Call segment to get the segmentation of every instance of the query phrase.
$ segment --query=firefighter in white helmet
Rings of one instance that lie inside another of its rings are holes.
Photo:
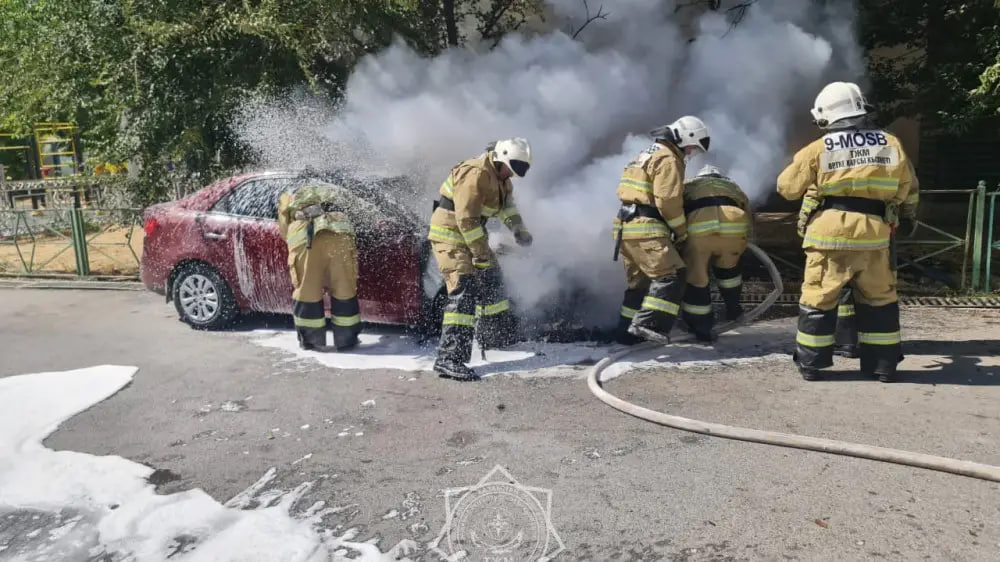
[[[617,340],[624,344],[633,344],[643,339],[669,344],[669,333],[678,315],[685,285],[685,265],[677,246],[684,243],[688,235],[684,210],[685,157],[709,150],[710,138],[706,125],[697,117],[685,116],[670,124],[650,131],[655,143],[637,155],[624,169],[617,190],[621,206],[614,221],[615,261],[620,251],[623,259],[627,285],[620,313]]]
[[[858,330],[858,348],[862,372],[886,383],[894,380],[901,347],[894,255],[891,250],[894,232],[899,225],[905,234],[912,235],[916,205],[913,168],[899,141],[895,136],[868,123],[870,107],[856,84],[835,82],[826,86],[817,96],[812,113],[815,122],[826,134],[797,153],[792,162],[778,177],[778,192],[787,199],[795,200],[807,195],[812,185],[815,191],[802,205],[808,205],[803,244],[807,257],[801,296],[796,349],[793,358],[805,380],[818,380],[820,370],[832,365],[838,306],[844,286],[851,285]]]
[[[711,267],[725,305],[727,320],[737,320],[743,313],[740,301],[742,290],[742,272],[740,262],[747,245],[752,223],[749,199],[739,186],[714,166],[709,165],[700,170],[697,177],[685,183],[684,203],[689,238],[682,255],[687,268],[687,285],[681,308],[681,316],[688,329],[699,341],[708,342],[715,340],[712,331],[714,319],[709,282],[709,268]]]
[[[478,331],[478,340],[483,348],[507,346],[517,341],[518,326],[505,292],[497,259],[489,247],[485,224],[490,217],[498,217],[513,233],[518,245],[527,246],[533,242],[514,202],[511,177],[523,178],[531,165],[531,147],[525,138],[513,138],[498,141],[488,147],[484,154],[456,165],[439,189],[440,198],[435,204],[428,235],[438,267],[446,282],[448,300],[445,307],[438,356],[433,368],[442,377],[460,380],[475,380],[479,377],[466,364],[470,361],[473,339]]]

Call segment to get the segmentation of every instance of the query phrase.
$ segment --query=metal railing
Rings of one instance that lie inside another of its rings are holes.
[[[969,288],[973,291],[979,291],[981,284],[981,256],[985,193],[985,182],[980,182],[976,188],[963,190],[920,190],[921,206],[927,205],[926,196],[966,194],[968,200],[965,224],[965,236],[959,236],[921,220],[917,220],[917,232],[924,228],[940,235],[940,239],[930,239],[915,237],[911,239],[903,238],[899,239],[898,244],[901,248],[907,248],[921,246],[928,246],[932,248],[910,260],[906,260],[899,266],[900,270],[908,268],[918,269],[921,263],[935,257],[961,248],[962,256],[961,278],[959,284],[960,291]],[[969,271],[970,256],[973,270]]]
[[[955,290],[978,292],[988,288],[989,273],[984,271],[983,248],[1000,249],[1000,242],[994,243],[986,239],[987,232],[992,232],[992,223],[988,231],[984,226],[987,205],[986,183],[981,181],[975,188],[958,190],[941,189],[920,191],[922,220],[917,221],[917,230],[914,238],[899,238],[898,247],[907,255],[900,260],[899,270],[924,271],[934,269],[927,266],[930,260],[950,254],[955,264],[961,261],[960,278],[956,283],[946,282]],[[794,261],[802,257],[801,249],[795,253],[789,252],[791,236],[797,245],[802,242],[794,233],[795,224],[794,215],[783,216],[782,220],[777,222],[780,226],[772,229],[771,235],[756,242],[777,262],[796,272],[802,273],[805,263]],[[943,213],[930,201],[964,196],[965,216],[964,223],[954,222],[946,224],[948,213]],[[935,208],[935,212],[926,212],[927,208]],[[997,194],[990,194],[995,202]],[[991,206],[990,217],[992,222],[993,210]],[[785,257],[778,255],[779,250]]]
[[[1000,195],[1000,185],[997,190],[991,193],[987,194],[989,201],[987,205],[989,212],[986,243],[985,246],[985,283],[984,287],[987,292],[992,291],[992,283],[991,270],[993,251],[1000,251],[1000,236],[997,236],[994,228],[997,205],[997,200]]]
[[[134,278],[138,275],[141,249],[137,253],[134,240],[137,234],[142,232],[141,209],[85,209],[77,207],[68,209],[51,209],[43,211],[21,210],[0,210],[0,273],[7,275],[28,276],[74,275],[80,277],[103,275]]]

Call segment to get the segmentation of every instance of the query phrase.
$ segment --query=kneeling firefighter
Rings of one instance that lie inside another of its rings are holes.
[[[523,178],[531,165],[531,152],[529,142],[521,137],[498,141],[489,147],[486,153],[456,165],[440,188],[440,198],[435,204],[428,235],[438,267],[445,280],[448,292],[437,359],[433,368],[442,377],[463,380],[475,380],[479,377],[467,364],[471,359],[473,338],[478,331],[478,341],[483,349],[509,346],[517,341],[518,324],[507,299],[497,258],[489,247],[485,224],[490,217],[499,217],[513,233],[519,246],[529,246],[533,241],[514,203],[511,176]]]
[[[334,186],[318,184],[304,186],[291,193],[285,193],[280,197],[278,211],[279,230],[288,245],[288,265],[293,288],[293,316],[300,347],[307,350],[332,351],[326,344],[326,321],[323,301],[324,289],[330,290],[334,346],[339,352],[356,346],[361,329],[360,310],[356,292],[357,280],[357,257],[354,228],[347,216],[337,205],[337,195]]]
[[[838,309],[844,286],[851,285],[858,328],[858,348],[862,372],[887,383],[894,379],[901,348],[895,266],[894,232],[898,226],[909,236],[915,227],[910,211],[915,212],[915,201],[910,197],[914,182],[912,167],[898,139],[890,133],[869,125],[867,116],[871,109],[856,84],[835,82],[826,86],[817,96],[812,113],[816,124],[828,133],[798,152],[791,163],[778,177],[778,192],[789,201],[801,198],[815,185],[815,196],[803,203],[810,206],[802,244],[806,254],[806,267],[802,287],[796,349],[793,358],[805,380],[819,379],[819,370],[832,365]],[[908,210],[900,221],[899,208],[905,203]]]
[[[681,307],[681,316],[688,328],[700,341],[711,342],[714,338],[712,331],[714,319],[709,282],[709,266],[713,269],[714,276],[725,305],[727,320],[737,320],[743,313],[740,301],[742,290],[742,271],[740,262],[747,245],[752,223],[749,201],[742,189],[714,166],[705,166],[696,177],[685,184],[684,207],[687,220],[688,240],[684,247],[683,258],[687,268],[686,290]]]
[[[685,158],[693,154],[707,152],[710,142],[709,133],[705,124],[697,117],[685,116],[670,124],[650,131],[655,143],[635,157],[624,169],[617,190],[621,206],[613,224],[615,242],[614,261],[622,254],[627,284],[619,319],[616,341],[629,345],[645,339],[669,344],[669,335],[678,314],[685,285],[685,266],[676,245],[683,244],[687,237],[683,195],[684,191]]]

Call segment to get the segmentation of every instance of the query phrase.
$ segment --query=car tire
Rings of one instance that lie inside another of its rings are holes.
[[[237,311],[236,303],[232,291],[216,270],[205,264],[193,263],[182,266],[175,276],[172,286],[172,299],[181,320],[195,329],[204,330],[216,330],[228,326],[235,318]]]

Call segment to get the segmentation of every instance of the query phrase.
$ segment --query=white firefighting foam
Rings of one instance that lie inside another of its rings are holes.
[[[154,469],[116,456],[101,456],[46,449],[41,442],[64,421],[111,396],[130,383],[137,368],[122,366],[100,366],[76,370],[0,378],[0,514],[8,531],[22,526],[26,530],[0,546],[0,558],[30,562],[101,559],[155,561],[202,561],[249,560],[295,562],[343,561],[382,562],[409,560],[406,555],[416,551],[416,542],[403,541],[384,554],[373,542],[354,542],[357,532],[350,530],[336,534],[324,527],[323,518],[338,509],[319,504],[295,506],[312,485],[306,482],[289,491],[268,490],[266,497],[258,494],[274,475],[273,470],[224,506],[199,489],[159,496],[147,479]]]
[[[368,332],[361,335],[361,345],[353,350],[339,353],[324,353],[299,349],[294,330],[256,330],[252,335],[255,344],[283,351],[296,360],[311,360],[333,369],[358,370],[392,370],[416,373],[430,371],[436,356],[436,340],[421,344],[409,336],[386,332]],[[636,354],[627,362],[617,363],[605,372],[603,380],[614,378],[632,369],[657,368],[692,368],[734,365],[788,358],[787,345],[790,335],[786,325],[776,325],[770,328],[734,331],[723,335],[714,347],[689,344],[680,344]],[[488,377],[500,374],[510,374],[525,377],[584,377],[586,367],[623,348],[622,346],[587,343],[575,344],[525,342],[504,350],[489,350],[485,362],[476,347],[470,364],[481,376]],[[784,336],[775,337],[779,330]]]
[[[611,262],[610,222],[617,208],[615,190],[622,168],[636,152],[650,144],[645,132],[687,113],[702,116],[712,132],[711,155],[688,163],[692,174],[708,161],[722,166],[758,203],[772,190],[777,173],[795,148],[788,143],[794,133],[811,127],[808,109],[814,95],[826,81],[857,78],[864,68],[853,32],[855,2],[819,3],[785,0],[752,3],[734,28],[726,18],[740,13],[731,0],[682,27],[683,19],[695,9],[657,0],[620,0],[608,7],[609,18],[591,23],[575,40],[562,31],[585,16],[578,0],[549,0],[551,29],[537,34],[512,34],[491,50],[452,49],[434,58],[425,58],[400,44],[362,60],[348,81],[343,105],[335,112],[317,103],[282,102],[273,107],[253,104],[244,112],[239,129],[265,165],[278,166],[330,162],[410,175],[422,186],[417,194],[403,194],[423,217],[429,215],[430,203],[453,164],[479,154],[490,140],[512,136],[526,136],[532,145],[534,163],[526,178],[513,181],[520,208],[536,244],[519,259],[504,265],[509,288],[526,311],[539,310],[571,287],[584,287],[592,296],[586,321],[603,324],[614,319],[624,286],[621,265]],[[334,147],[316,143],[321,138]]]

